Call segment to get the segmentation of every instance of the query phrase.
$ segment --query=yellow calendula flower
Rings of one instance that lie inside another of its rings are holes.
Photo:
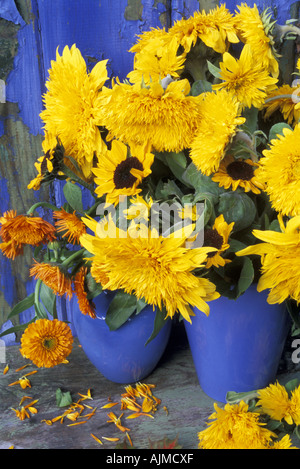
[[[252,107],[260,108],[264,102],[268,92],[273,89],[278,79],[270,76],[268,71],[258,62],[249,44],[245,44],[243,48],[239,59],[235,59],[230,53],[226,52],[223,55],[223,60],[219,65],[221,70],[220,75],[221,83],[213,85],[213,89],[224,89],[233,94],[243,107]]]
[[[154,158],[154,154],[150,152],[150,145],[131,145],[130,149],[123,143],[117,140],[112,141],[111,149],[102,154],[98,162],[97,167],[93,169],[96,187],[95,192],[100,197],[106,194],[106,203],[117,205],[120,199],[126,196],[132,196],[138,194],[141,190],[139,186],[142,180],[151,173],[151,168]]]
[[[53,218],[57,220],[55,223],[55,228],[56,226],[58,233],[63,232],[63,237],[67,237],[68,241],[73,244],[79,243],[80,236],[86,232],[85,226],[81,220],[76,214],[76,212],[70,213],[66,212],[62,207],[61,209],[53,212]]]
[[[252,255],[260,255],[262,264],[261,271],[262,274],[259,280],[257,288],[258,291],[269,289],[268,302],[270,304],[282,303],[287,299],[292,298],[298,303],[300,300],[300,215],[289,220],[285,227],[282,221],[282,217],[278,216],[282,232],[268,230],[264,231],[258,230],[253,230],[254,236],[263,242],[248,247],[236,253],[237,256]]]
[[[278,134],[276,139],[272,140],[269,148],[263,151],[264,157],[260,159],[260,167],[256,175],[266,184],[265,191],[269,195],[272,206],[276,211],[284,215],[292,216],[296,216],[300,214],[300,154],[299,150],[300,140],[300,126],[298,123],[293,130],[286,128],[283,129],[283,135]]]
[[[208,427],[198,433],[199,445],[199,449],[264,449],[271,441],[272,437],[277,436],[266,428],[264,423],[260,422],[260,414],[257,412],[248,412],[249,406],[242,401],[238,404],[231,405],[227,403],[222,410],[216,403],[214,404],[215,412],[208,418],[213,421],[207,423]]]
[[[56,52],[56,61],[52,61],[48,79],[46,83],[47,91],[43,98],[45,107],[41,114],[41,118],[44,123],[45,132],[59,138],[65,149],[66,154],[74,158],[80,167],[85,177],[90,177],[93,164],[94,155],[102,151],[104,144],[98,126],[97,114],[101,99],[100,90],[108,78],[106,66],[107,60],[98,62],[90,73],[88,73],[85,61],[77,47],[74,44],[71,48],[65,47],[61,56]]]
[[[245,192],[252,192],[258,195],[265,188],[265,184],[257,177],[257,169],[260,165],[254,162],[250,159],[237,159],[228,154],[221,162],[218,171],[212,176],[212,180],[218,183],[220,187],[224,187],[226,189],[237,190],[239,187],[244,189]]]
[[[194,306],[208,315],[210,310],[207,302],[218,297],[215,287],[210,281],[204,278],[197,278],[193,273],[194,268],[203,266],[206,261],[207,253],[214,249],[201,247],[202,248],[189,249],[185,248],[185,243],[191,233],[191,229],[174,233],[168,237],[159,236],[155,229],[144,231],[142,237],[131,236],[130,231],[126,232],[115,227],[113,220],[108,220],[108,229],[106,233],[97,232],[97,225],[86,218],[87,225],[99,236],[83,235],[80,243],[92,254],[91,261],[91,273],[97,282],[99,274],[104,273],[109,279],[105,286],[113,290],[121,289],[130,294],[134,294],[139,298],[143,298],[149,304],[161,308],[165,305],[168,316],[172,318],[177,311],[187,320],[191,322],[190,316],[192,312],[189,305]]]
[[[207,93],[201,104],[200,109],[201,118],[198,127],[197,134],[191,144],[190,156],[197,169],[201,170],[204,174],[209,175],[218,170],[220,163],[224,157],[227,149],[229,145],[232,141],[238,130],[238,126],[245,122],[245,118],[241,117],[241,111],[239,102],[229,93],[225,89],[220,91]]]
[[[246,3],[243,3],[238,6],[238,11],[235,16],[235,25],[238,36],[243,42],[250,45],[254,56],[257,62],[261,63],[264,68],[270,72],[272,76],[277,78],[279,74],[279,66],[277,58],[278,54],[276,52],[274,45],[274,40],[271,33],[272,29],[271,14],[267,9],[261,15],[255,3],[253,7],[249,7]]]
[[[290,425],[294,424],[299,425],[300,421],[300,387],[295,388],[291,393],[290,397],[286,389],[286,388],[277,381],[275,384],[271,384],[267,387],[258,391],[258,399],[257,406],[261,407],[261,411],[271,417],[272,419],[280,421],[285,420]]]
[[[177,21],[169,30],[169,34],[176,37],[186,52],[189,52],[199,38],[207,46],[219,53],[224,53],[227,48],[229,43],[238,43],[239,41],[236,33],[233,15],[229,11],[224,4],[211,10],[207,13],[204,11],[200,12],[196,12],[190,18]]]
[[[21,336],[21,354],[26,358],[30,359],[36,366],[49,368],[62,363],[71,352],[73,342],[73,338],[70,327],[64,322],[56,319],[52,320],[44,319],[38,319],[37,321],[29,325]]]
[[[102,123],[109,131],[108,139],[116,138],[125,143],[141,145],[150,143],[153,149],[159,151],[172,151],[176,152],[189,147],[194,136],[200,119],[199,104],[202,98],[189,95],[190,87],[187,79],[170,82],[165,89],[159,82],[154,82],[145,87],[141,84],[130,85],[125,83],[115,83],[111,90],[105,89],[103,92],[106,97],[102,106]]]
[[[209,246],[217,249],[217,251],[215,252],[208,253],[207,258],[206,268],[223,266],[230,261],[222,257],[222,253],[223,253],[231,246],[228,244],[228,240],[234,226],[234,222],[228,224],[225,220],[222,214],[216,218],[212,228],[204,228],[204,241],[203,246]]]
[[[175,37],[170,37],[167,32],[164,37],[163,35],[154,38],[142,47],[140,51],[135,54],[134,61],[134,70],[129,73],[127,77],[131,83],[141,83],[143,79],[145,84],[149,84],[152,81],[157,82],[169,75],[171,77],[176,79],[180,77],[180,71],[184,68],[185,54],[179,55],[178,52],[179,44]]]
[[[272,91],[267,95],[266,100],[263,106],[265,110],[264,115],[264,119],[266,120],[277,111],[280,111],[284,119],[289,125],[294,126],[297,124],[300,118],[300,110],[297,105],[297,100],[299,96],[300,90],[299,86],[290,86],[289,84],[285,84]]]
[[[72,284],[71,280],[68,275],[61,271],[58,265],[55,265],[44,262],[40,263],[34,260],[34,263],[30,270],[30,276],[34,277],[35,279],[39,279],[52,289],[55,294],[61,296],[66,295],[70,299],[73,293],[72,290]]]

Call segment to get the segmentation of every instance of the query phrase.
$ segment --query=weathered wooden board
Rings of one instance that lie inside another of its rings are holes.
[[[50,193],[45,191],[27,191],[27,184],[35,175],[33,163],[41,154],[42,128],[39,116],[42,109],[41,95],[45,90],[45,82],[51,62],[55,57],[57,46],[61,52],[65,45],[77,44],[86,60],[88,66],[92,66],[98,60],[109,59],[109,69],[111,76],[119,76],[122,80],[132,68],[133,56],[128,51],[135,39],[136,35],[152,27],[169,27],[175,21],[193,14],[197,10],[206,10],[217,4],[217,0],[120,0],[116,2],[112,0],[100,1],[93,0],[0,0],[0,80],[4,80],[6,91],[6,102],[0,102],[0,214],[9,209],[14,209],[23,214],[36,200],[53,200],[59,205],[63,202],[61,186],[55,183]],[[0,254],[0,330],[10,327],[11,323],[6,321],[7,316],[13,305],[32,291],[33,286],[28,274],[32,258],[29,249],[26,255],[11,262]],[[256,3],[259,7],[270,6],[277,14],[282,23],[289,17],[291,5],[298,5],[298,2],[278,0],[249,0],[248,5]],[[236,7],[236,1],[228,0],[227,5],[233,12]],[[22,315],[21,322],[26,322],[31,315],[30,311]],[[16,340],[15,336],[9,336],[4,339],[9,342]],[[61,309],[63,315],[66,308],[62,302]]]

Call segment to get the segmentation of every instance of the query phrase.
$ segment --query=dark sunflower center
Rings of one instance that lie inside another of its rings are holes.
[[[239,180],[237,179],[246,180],[251,180],[254,174],[253,166],[252,166],[244,161],[234,161],[227,166],[227,172],[230,177],[234,180]]]
[[[137,169],[143,172],[143,166],[141,162],[135,157],[130,157],[118,164],[115,170],[114,175],[114,184],[117,189],[129,188],[133,186],[137,178],[130,173],[131,169]]]
[[[203,246],[208,247],[212,247],[217,249],[221,249],[223,242],[223,237],[219,234],[217,230],[213,228],[214,229],[206,229],[204,232],[204,242]],[[215,254],[215,252],[210,252],[212,253],[208,253],[208,257],[213,257]]]
[[[52,349],[56,348],[57,342],[56,338],[48,337],[43,339],[43,347],[47,350],[54,350]]]

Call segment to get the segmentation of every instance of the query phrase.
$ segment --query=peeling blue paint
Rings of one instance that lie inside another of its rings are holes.
[[[0,17],[12,22],[15,24],[24,25],[25,23],[21,16],[20,15],[18,9],[16,8],[15,1],[13,0],[1,0],[0,9]]]

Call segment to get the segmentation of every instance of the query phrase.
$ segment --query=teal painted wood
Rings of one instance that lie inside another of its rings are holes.
[[[123,79],[133,67],[133,55],[128,51],[135,40],[136,35],[152,27],[169,27],[177,20],[192,15],[195,11],[209,8],[212,3],[207,0],[118,0],[108,0],[100,2],[96,0],[1,0],[0,5],[0,79],[4,80],[6,85],[6,103],[0,103],[0,213],[12,208],[23,214],[36,200],[53,200],[60,206],[64,201],[61,185],[55,183],[50,193],[45,191],[36,192],[27,190],[27,184],[35,176],[34,163],[41,153],[42,125],[39,116],[42,109],[41,95],[45,90],[45,83],[51,62],[55,57],[57,47],[62,51],[64,46],[75,43],[86,60],[88,67],[92,67],[98,60],[109,59],[109,74]],[[12,306],[33,290],[33,284],[28,275],[32,258],[29,252],[21,259],[11,262],[0,253],[0,330],[13,325],[5,320]],[[282,23],[289,17],[290,8],[294,1],[272,0],[259,0],[255,3],[260,7],[271,6]],[[69,314],[70,304],[65,305],[63,301],[60,307],[60,314],[66,318]],[[22,315],[21,322],[26,322],[32,315],[32,310]],[[227,5],[234,12],[237,3],[233,0],[228,0]],[[6,337],[7,342],[16,340],[14,336]],[[247,4],[252,5],[255,1],[250,0]]]

